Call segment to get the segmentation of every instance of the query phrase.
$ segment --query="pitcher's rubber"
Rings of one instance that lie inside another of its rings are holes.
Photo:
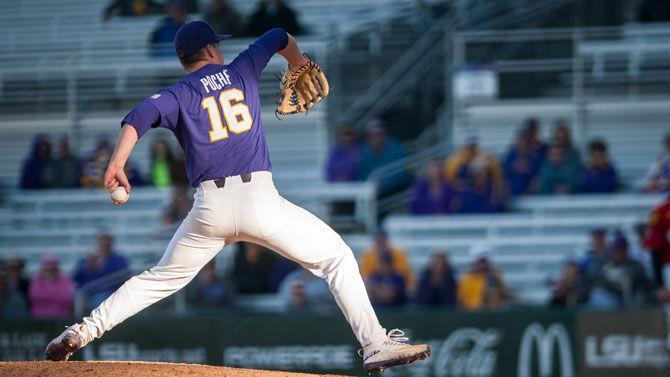
[[[326,377],[342,377],[334,375],[323,375],[277,371],[258,370],[224,367],[218,367],[205,365],[149,362],[129,362],[125,361],[109,362],[103,362],[93,361],[89,362],[75,361],[63,362],[41,361],[28,361],[26,362],[0,362],[0,376],[5,377],[122,377],[130,376],[139,377],[179,377],[183,376],[198,377],[313,377],[317,376]]]

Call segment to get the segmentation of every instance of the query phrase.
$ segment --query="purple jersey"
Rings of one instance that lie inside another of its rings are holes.
[[[262,122],[258,83],[261,72],[273,55],[288,44],[288,34],[282,29],[277,28],[267,32],[252,44],[228,65],[209,64],[183,77],[179,83],[158,92],[142,102],[125,117],[121,124],[131,124],[140,137],[151,127],[164,127],[172,130],[183,149],[185,155],[187,176],[191,185],[195,187],[203,181],[258,171],[271,171],[269,153]]]

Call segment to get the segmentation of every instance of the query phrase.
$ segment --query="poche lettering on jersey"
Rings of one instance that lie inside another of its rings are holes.
[[[224,71],[220,72],[200,78],[200,81],[206,93],[210,93],[210,91],[218,90],[222,89],[225,85],[231,85],[230,77],[229,76],[227,70],[222,70]]]

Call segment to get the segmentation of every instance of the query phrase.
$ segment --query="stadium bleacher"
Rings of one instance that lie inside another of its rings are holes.
[[[29,271],[35,271],[39,257],[48,251],[61,254],[64,270],[70,270],[77,259],[89,251],[99,230],[107,230],[117,238],[119,249],[131,256],[134,270],[144,269],[159,259],[167,241],[161,235],[160,215],[170,199],[170,191],[137,187],[130,202],[121,209],[110,206],[103,190],[15,191],[17,176],[34,134],[44,131],[56,137],[68,133],[77,152],[85,155],[101,135],[114,139],[119,120],[131,105],[181,74],[177,61],[149,59],[147,52],[147,35],[161,17],[117,18],[106,24],[100,20],[104,2],[73,0],[55,2],[47,0],[0,2],[0,150],[0,181],[11,189],[0,209],[0,256],[18,254],[28,259]],[[394,214],[384,222],[393,243],[407,250],[415,273],[422,270],[434,250],[447,250],[457,271],[467,270],[469,248],[476,243],[485,242],[492,248],[494,262],[505,271],[505,276],[522,302],[544,303],[549,292],[544,281],[558,271],[563,261],[584,251],[589,229],[598,226],[623,230],[632,238],[632,225],[647,218],[649,210],[663,197],[630,192],[602,197],[586,196],[523,198],[513,203],[511,213],[491,215],[422,217]],[[484,147],[501,156],[524,118],[534,115],[543,121],[545,137],[554,118],[565,117],[575,126],[578,112],[584,110],[588,127],[573,129],[578,145],[597,136],[606,140],[629,191],[634,191],[646,169],[661,150],[661,135],[666,134],[670,108],[666,98],[630,97],[591,100],[580,110],[572,99],[495,100],[468,104],[452,136],[457,143],[465,133],[476,128]],[[280,59],[272,60],[260,86],[266,106],[263,116],[272,155],[277,186],[288,199],[298,202],[330,222],[329,205],[333,200],[354,199],[357,203],[354,220],[364,225],[368,232],[344,236],[357,254],[369,247],[376,220],[374,183],[331,185],[324,182],[322,173],[334,124],[328,124],[327,108],[317,108],[306,117],[298,116],[277,120],[272,112],[272,101],[277,85],[275,76],[284,66]],[[311,34],[300,39],[307,51],[326,57],[326,49],[351,42],[346,39],[360,30],[395,17],[412,17],[416,9],[413,0],[303,0],[288,1],[300,9],[300,18]],[[595,43],[582,45],[582,52],[598,60],[621,51],[634,55],[637,44],[610,43],[606,46]],[[162,130],[141,141],[131,161],[143,171],[148,171],[150,139],[168,132]],[[244,38],[222,45],[225,57],[234,56],[250,42]],[[245,16],[251,12],[258,1],[234,0],[233,5]],[[348,46],[374,50],[374,43],[355,40]],[[667,45],[667,39],[652,41],[654,48]],[[353,84],[367,86],[367,81],[352,79]],[[595,63],[593,76],[599,76]]]
[[[515,133],[527,117],[537,117],[541,122],[544,137],[549,137],[553,121],[559,118],[567,119],[572,127],[572,135],[577,145],[583,145],[593,139],[603,139],[608,145],[610,154],[625,184],[633,188],[639,188],[640,183],[651,163],[662,151],[662,139],[669,130],[667,120],[670,114],[666,99],[660,98],[621,99],[611,98],[590,101],[585,108],[587,122],[584,131],[577,127],[578,106],[570,101],[554,100],[511,100],[489,103],[471,104],[464,112],[464,118],[459,127],[454,127],[454,139],[457,143],[461,141],[466,133],[475,130],[479,135],[482,145],[501,157],[513,142]]]

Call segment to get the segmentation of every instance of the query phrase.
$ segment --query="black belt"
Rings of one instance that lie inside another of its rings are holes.
[[[251,173],[245,173],[240,175],[242,182],[246,183],[251,181],[252,175]],[[222,188],[225,186],[225,182],[227,178],[222,178],[220,179],[215,179],[214,182],[217,187],[218,188]]]

